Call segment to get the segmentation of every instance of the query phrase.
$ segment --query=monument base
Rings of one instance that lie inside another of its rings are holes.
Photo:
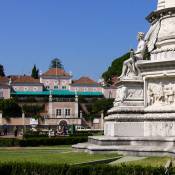
[[[88,143],[82,143],[75,145],[71,146],[77,151],[81,151],[91,153],[91,154],[96,153],[107,153],[116,152],[119,154],[125,155],[140,156],[175,156],[175,137],[124,137],[113,137],[97,136],[95,137],[89,137],[89,139]]]

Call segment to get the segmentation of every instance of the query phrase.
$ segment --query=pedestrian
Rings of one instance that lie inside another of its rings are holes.
[[[18,133],[18,129],[19,128],[15,127],[14,132],[14,136],[17,137]]]

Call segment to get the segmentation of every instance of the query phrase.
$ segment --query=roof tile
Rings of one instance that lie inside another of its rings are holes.
[[[72,81],[74,82],[71,84],[75,86],[76,85],[94,85],[99,86],[100,84],[88,77],[81,77],[80,79]]]
[[[69,75],[67,72],[66,73],[64,69],[56,68],[52,68],[50,69],[41,75],[44,76],[59,76],[70,77],[70,73]]]

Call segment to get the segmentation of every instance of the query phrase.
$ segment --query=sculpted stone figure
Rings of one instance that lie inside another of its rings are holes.
[[[149,101],[148,99],[149,103],[147,104],[152,105],[155,103],[155,96],[153,90],[152,91],[151,87],[149,87],[148,92]]]
[[[139,60],[143,60],[143,57],[146,46],[144,39],[144,35],[145,36],[143,32],[139,32],[137,37],[138,41],[137,51],[136,49],[135,53],[132,49],[131,51],[130,58],[123,63],[123,67],[121,77],[120,75],[120,79],[130,76],[135,76],[139,75],[139,70],[136,64],[137,61]]]
[[[173,103],[174,103],[174,93],[173,86],[170,82],[169,84],[165,89],[165,103],[169,105]]]

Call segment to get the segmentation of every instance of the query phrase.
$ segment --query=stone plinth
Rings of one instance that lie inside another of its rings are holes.
[[[135,116],[139,117],[138,118],[142,116],[144,104],[144,98],[143,100],[144,95],[143,86],[143,82],[140,78],[140,80],[136,79],[137,80],[123,80],[118,83],[117,91],[117,95],[114,103],[114,107],[108,111],[108,116],[105,117],[104,131],[104,135],[107,136],[114,136],[112,137],[119,136],[140,136],[140,133],[143,137],[142,131],[140,123],[136,122],[126,122],[129,120],[125,118],[129,115],[130,119],[137,117]],[[130,128],[135,128],[135,129],[131,131]],[[137,129],[141,130],[138,134]]]
[[[111,113],[117,109],[121,107],[128,106],[143,106],[143,100],[144,102],[143,95],[144,97],[143,88],[143,80],[141,79],[139,80],[123,80],[121,81],[117,84],[116,97],[114,104],[114,109],[113,107],[110,111],[109,109],[109,113]]]

